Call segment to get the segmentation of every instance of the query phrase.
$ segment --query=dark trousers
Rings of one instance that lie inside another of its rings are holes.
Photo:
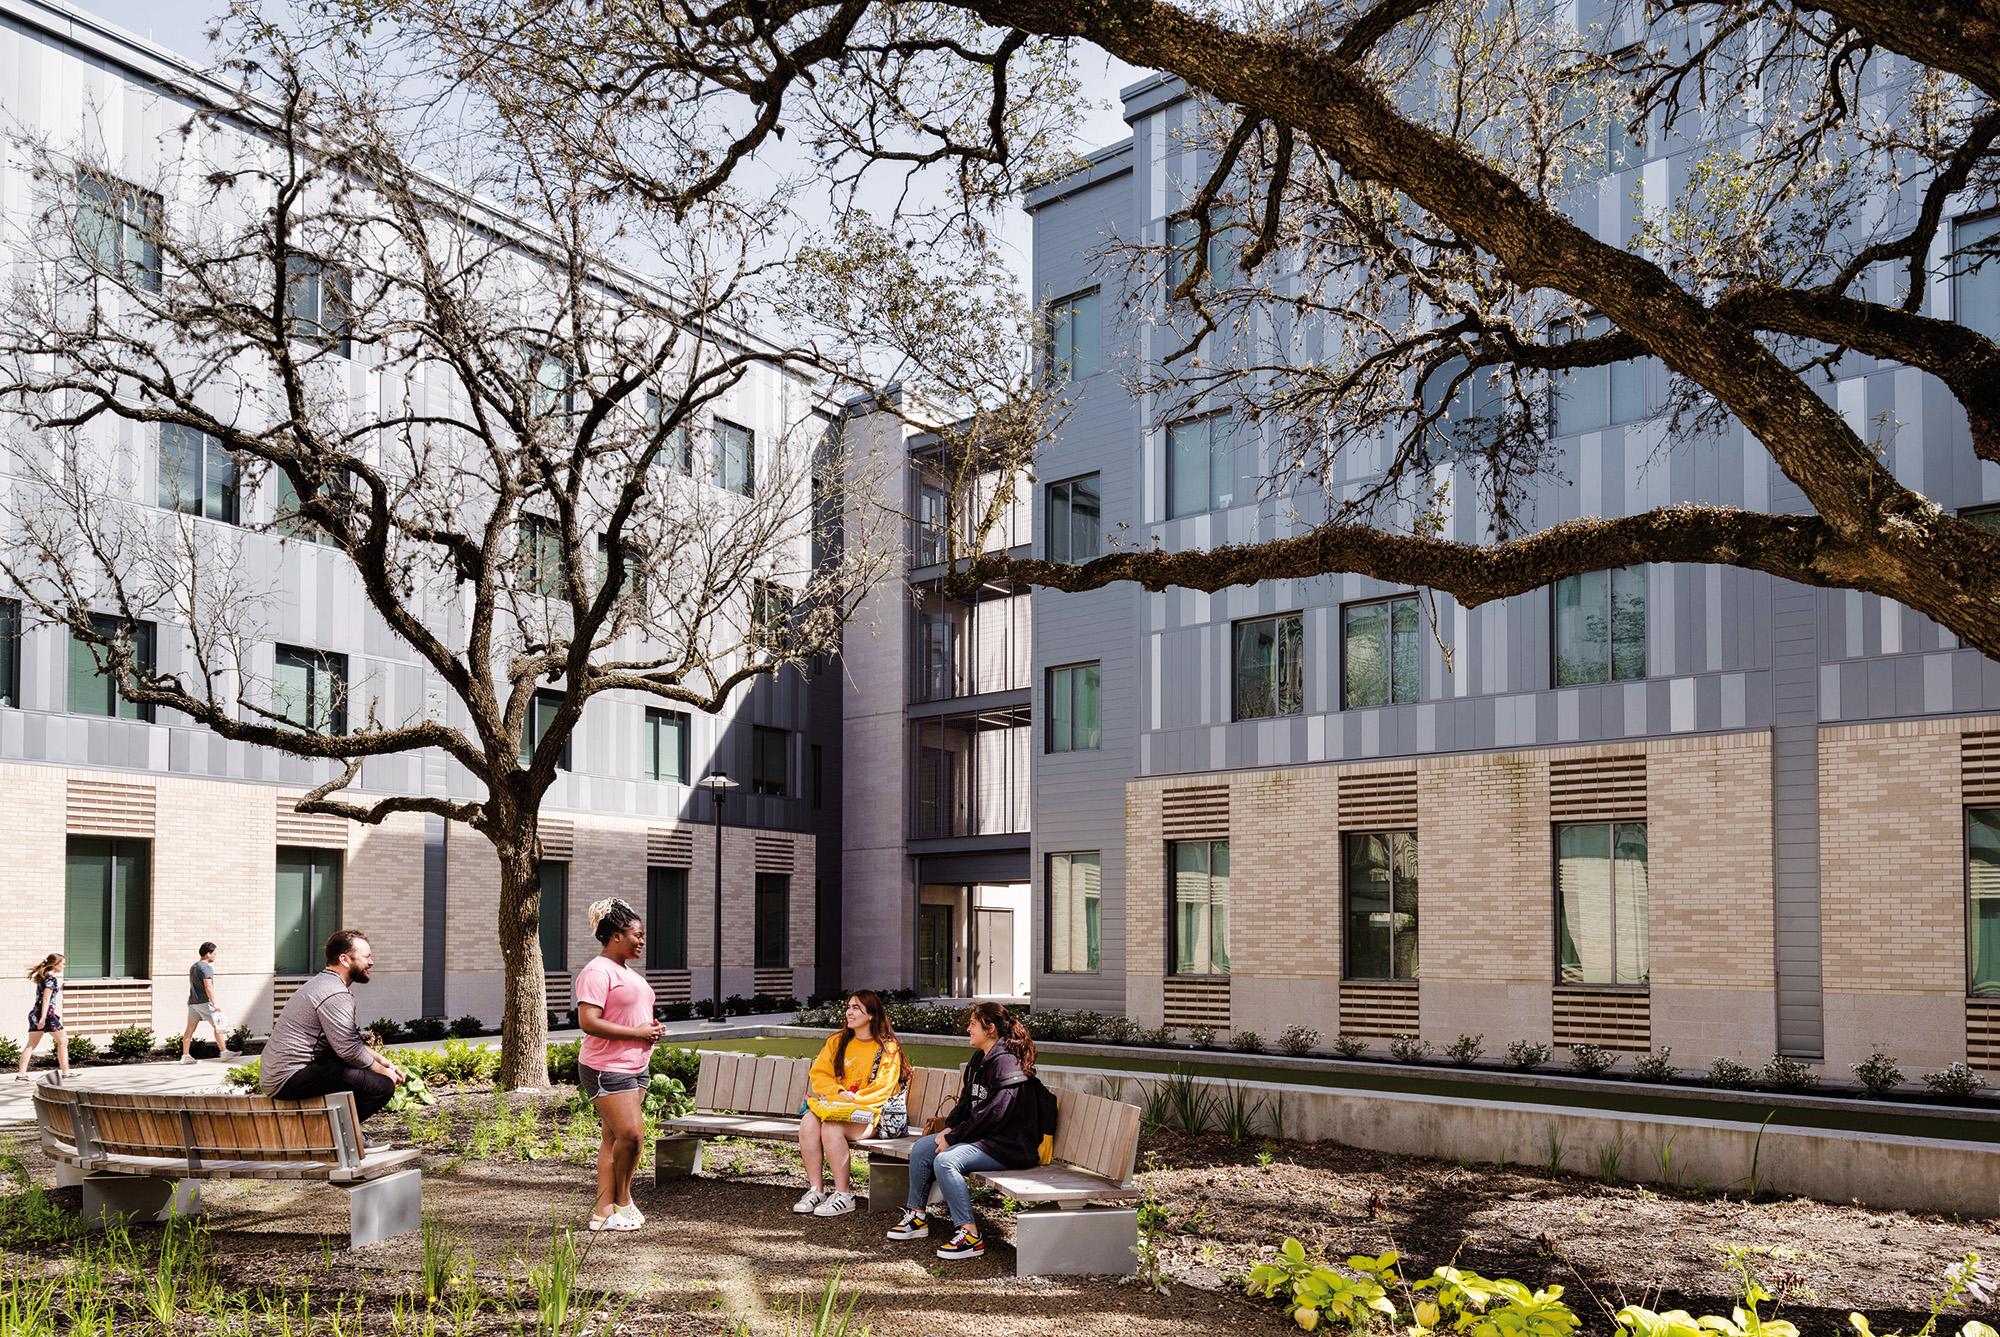
[[[356,1101],[359,1118],[365,1121],[386,1106],[392,1097],[395,1084],[390,1077],[372,1070],[352,1067],[332,1056],[313,1062],[292,1075],[273,1094],[273,1098],[294,1101],[352,1090]]]

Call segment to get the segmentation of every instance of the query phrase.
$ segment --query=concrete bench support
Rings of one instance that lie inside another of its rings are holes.
[[[870,1213],[887,1213],[899,1216],[905,1207],[909,1189],[909,1165],[907,1161],[872,1153],[868,1157],[868,1203]],[[943,1203],[942,1190],[933,1180],[927,1206],[937,1206]]]
[[[82,1182],[84,1192],[83,1215],[85,1222],[93,1227],[101,1227],[121,1218],[147,1222],[165,1221],[171,1217],[201,1215],[202,1209],[199,1180],[95,1172],[84,1175]]]
[[[359,1183],[341,1183],[337,1185],[348,1194],[350,1211],[350,1248],[358,1248],[387,1239],[420,1231],[422,1223],[421,1170],[411,1169]]]
[[[705,1140],[700,1136],[685,1134],[669,1134],[656,1137],[655,1152],[655,1183],[670,1179],[687,1178],[700,1171]]]
[[[1062,1209],[1023,1211],[1016,1213],[1017,1275],[1128,1275],[1137,1273],[1137,1210],[1130,1207],[1082,1206]]]

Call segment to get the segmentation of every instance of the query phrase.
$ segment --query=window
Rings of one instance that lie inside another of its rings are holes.
[[[70,836],[67,843],[64,935],[65,975],[72,979],[149,978],[150,884],[150,846],[145,842]]]
[[[1644,161],[1643,137],[1631,124],[1638,110],[1633,101],[1637,78],[1637,53],[1629,52],[1618,58],[1620,69],[1591,71],[1579,75],[1568,87],[1564,109],[1565,134],[1570,135],[1579,155],[1576,180],[1593,182],[1610,173],[1638,166]]]
[[[934,565],[944,561],[947,555],[946,532],[946,497],[942,489],[926,485],[920,488],[918,496],[917,531],[917,565],[922,566]]]
[[[350,275],[301,255],[287,258],[286,315],[292,338],[346,358],[352,358],[351,328],[352,292]]]
[[[793,604],[793,591],[777,582],[758,579],[752,582],[752,594],[750,640],[753,645],[768,648],[774,647],[786,629]]]
[[[1081,564],[1101,555],[1102,522],[1098,474],[1084,477],[1048,487],[1048,560],[1060,564]]]
[[[567,949],[569,863],[543,860],[539,866],[540,893],[539,902],[539,938],[544,974],[568,974]]]
[[[1441,437],[1453,452],[1481,450],[1493,441],[1503,423],[1508,409],[1504,384],[1496,384],[1494,369],[1486,365],[1467,373],[1468,360],[1461,356],[1447,359],[1424,379],[1420,401],[1426,414],[1444,413],[1441,421],[1433,424],[1430,432]]]
[[[523,379],[528,382],[529,412],[532,417],[543,418],[572,412],[574,399],[572,373],[566,361],[548,348],[532,342],[523,342]]]
[[[1235,474],[1231,414],[1222,412],[1173,424],[1168,428],[1168,518],[1199,514],[1232,505]]]
[[[1410,980],[1418,978],[1418,840],[1416,831],[1348,833],[1344,836],[1346,877],[1346,978],[1358,980]]]
[[[646,940],[646,968],[650,970],[687,970],[688,916],[688,869],[651,867],[647,871]]]
[[[335,539],[316,523],[299,515],[300,496],[289,475],[281,470],[275,470],[276,504],[273,517],[273,528],[286,535],[330,545],[335,544]],[[355,504],[352,477],[344,470],[331,473],[323,487],[343,510],[351,511]]]
[[[1188,277],[1192,269],[1200,232],[1199,220],[1190,217],[1172,219],[1168,225],[1169,262],[1168,267],[1168,292],[1169,298]],[[1204,291],[1213,291],[1229,282],[1234,273],[1233,260],[1227,240],[1228,223],[1218,217],[1212,223],[1207,259],[1207,271],[1201,286]]]
[[[1967,861],[1968,923],[1968,992],[1973,996],[2000,997],[2000,808],[1968,810]]]
[[[1049,855],[1047,918],[1048,948],[1048,971],[1061,973],[1096,972],[1101,968],[1101,935],[1100,853],[1090,852]]]
[[[1647,826],[1640,822],[1557,826],[1559,941],[1559,983],[1572,984],[1645,986],[1649,981]]]
[[[1079,750],[1094,750],[1100,747],[1100,666],[1095,663],[1049,670],[1047,710],[1049,719],[1048,751],[1052,753]]]
[[[750,429],[717,419],[713,425],[711,437],[715,454],[714,485],[747,497],[754,495],[755,455],[754,434]]]
[[[751,793],[784,798],[788,792],[788,780],[790,733],[785,730],[760,726],[752,726]]]
[[[653,460],[655,467],[664,467],[686,476],[691,476],[693,471],[693,438],[684,419],[668,432]],[[664,418],[664,403],[661,394],[648,390],[644,398],[644,422],[648,435],[648,446],[652,436],[658,434]]]
[[[0,705],[17,707],[21,704],[20,689],[20,666],[21,604],[16,600],[0,599]]]
[[[1413,596],[1342,608],[1345,706],[1352,708],[1384,705],[1417,701],[1419,693],[1419,607]]]
[[[159,431],[158,467],[159,505],[163,508],[230,523],[240,523],[239,476],[237,462],[215,436],[176,424],[163,424]]]
[[[92,645],[71,635],[69,658],[68,709],[74,713],[152,721],[153,707],[127,700],[119,690],[108,662],[101,671]],[[91,615],[94,633],[110,640],[128,635],[133,658],[140,673],[151,674],[155,666],[155,626],[149,622],[122,623],[119,619],[105,615]]]
[[[1557,686],[1642,678],[1646,675],[1645,656],[1646,612],[1645,567],[1635,566],[1565,578],[1554,585],[1555,678]]]
[[[1988,506],[1961,510],[1958,517],[1971,524],[1986,529],[2000,531],[2000,506]]]
[[[789,965],[789,875],[759,872],[755,878],[754,929],[754,969],[781,968]]]
[[[641,556],[629,539],[621,542],[625,566],[620,597],[629,597],[639,594],[643,589],[643,574],[641,568]],[[600,533],[596,539],[597,563],[597,587],[600,591],[608,580],[611,566],[611,548],[609,535]]]
[[[1960,252],[1981,244],[1988,249],[1983,255],[1958,255],[1956,262],[1957,273],[1953,281],[1953,312],[1957,323],[2000,342],[2000,214],[1982,218],[1958,221],[1954,229],[1954,248]]]
[[[810,794],[811,806],[815,809],[823,809],[824,795],[823,749],[821,744],[812,744],[809,748]]]
[[[108,276],[133,288],[154,293],[160,292],[162,274],[159,240],[162,228],[162,200],[157,194],[85,169],[78,169],[77,180],[77,255],[96,273]]]
[[[1048,318],[1049,337],[1046,352],[1046,377],[1051,382],[1082,380],[1101,370],[1100,341],[1099,292],[1093,290],[1051,303]]]
[[[1029,831],[1033,736],[1029,708],[1023,704],[913,720],[911,729],[917,782],[913,818],[917,838],[974,836]]]
[[[644,722],[645,779],[688,784],[690,770],[689,717],[684,713],[647,707]]]
[[[537,691],[529,704],[522,737],[519,760],[522,767],[530,767],[535,752],[552,727],[563,702],[562,694],[548,691]],[[565,738],[555,762],[556,770],[571,770],[571,753],[570,738]]]
[[[534,515],[522,515],[517,527],[516,566],[521,587],[525,592],[548,597],[563,597],[566,591],[565,557],[561,532],[555,521]]]
[[[347,656],[285,646],[276,648],[273,694],[273,711],[307,732],[338,735],[347,733]]]
[[[279,847],[276,859],[275,973],[282,975],[312,975],[322,967],[325,940],[342,927],[342,855],[325,849]]]
[[[1558,436],[1586,432],[1642,419],[1647,413],[1647,366],[1655,359],[1640,358],[1560,372],[1554,376],[1555,430]],[[1571,324],[1558,324],[1551,332],[1551,342],[1560,343],[1598,337],[1612,332],[1611,322],[1603,316],[1594,316],[1585,321],[1580,334]]]
[[[1236,624],[1234,667],[1235,719],[1242,720],[1300,714],[1303,710],[1303,644],[1302,613],[1293,613]]]
[[[1180,975],[1226,975],[1230,973],[1228,942],[1229,912],[1229,841],[1176,842],[1169,846],[1173,902],[1172,926],[1174,974]]]

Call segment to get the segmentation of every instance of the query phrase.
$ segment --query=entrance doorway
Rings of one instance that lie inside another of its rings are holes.
[[[956,941],[954,930],[954,907],[950,905],[926,904],[920,906],[918,933],[918,991],[925,996],[947,995],[954,992],[953,958]]]
[[[981,907],[976,910],[975,965],[973,990],[976,995],[1010,997],[1016,994],[1013,910]]]

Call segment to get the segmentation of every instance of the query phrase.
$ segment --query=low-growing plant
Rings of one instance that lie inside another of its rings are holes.
[[[252,1058],[246,1062],[231,1066],[225,1076],[225,1081],[228,1085],[247,1088],[256,1088],[260,1081],[260,1059]]]
[[[1215,1026],[1197,1024],[1186,1027],[1190,1043],[1197,1049],[1211,1049],[1215,1047],[1215,1036],[1216,1030]]]
[[[1149,1135],[1168,1126],[1172,1118],[1172,1091],[1166,1079],[1153,1082],[1144,1089],[1142,1109],[1142,1126]]]
[[[1421,1063],[1433,1050],[1433,1046],[1427,1041],[1414,1034],[1402,1033],[1389,1038],[1388,1047],[1392,1057],[1399,1063],[1412,1064]]]
[[[686,1021],[693,1016],[693,1004],[689,1001],[676,1001],[661,1005],[655,1009],[656,1019],[671,1022]]]
[[[1517,1040],[1509,1044],[1507,1050],[1507,1059],[1510,1066],[1517,1070],[1526,1071],[1533,1069],[1543,1064],[1548,1060],[1550,1051],[1548,1046],[1537,1042],[1525,1040]]]
[[[1781,1092],[1802,1093],[1817,1087],[1821,1081],[1820,1074],[1807,1063],[1779,1054],[1774,1054],[1762,1070],[1763,1081],[1770,1088]]]
[[[1276,1042],[1278,1050],[1290,1056],[1303,1056],[1318,1045],[1321,1037],[1319,1031],[1315,1028],[1298,1023],[1293,1023],[1280,1032]]]
[[[0,1036],[0,1067],[11,1067],[18,1064],[21,1056],[21,1043],[11,1037]]]
[[[1212,1105],[1219,1131],[1232,1143],[1240,1143],[1255,1135],[1254,1125],[1256,1114],[1261,1105],[1245,1084],[1229,1083],[1213,1095]]]
[[[1107,1043],[1116,1044],[1127,1044],[1140,1032],[1138,1026],[1128,1017],[1120,1015],[1107,1018],[1101,1030],[1100,1038]]]
[[[387,1018],[377,1018],[365,1028],[378,1038],[380,1044],[392,1044],[400,1042],[404,1035],[403,1027],[398,1023]]]
[[[1708,1069],[1705,1080],[1712,1087],[1725,1090],[1744,1090],[1750,1087],[1756,1075],[1754,1071],[1746,1065],[1726,1057],[1717,1057]]]
[[[97,1044],[89,1036],[81,1034],[69,1034],[67,1041],[67,1057],[72,1065],[84,1063],[96,1058],[99,1051]]]
[[[449,1028],[450,1035],[461,1038],[470,1038],[484,1034],[486,1029],[484,1024],[478,1017],[468,1014],[452,1021]]]
[[[1954,1099],[1971,1098],[1984,1084],[1981,1075],[1962,1061],[1955,1061],[1943,1070],[1924,1074],[1922,1079],[1929,1092],[1936,1096]]]
[[[1173,1124],[1189,1136],[1197,1136],[1207,1128],[1214,1106],[1215,1097],[1210,1090],[1184,1069],[1177,1066],[1158,1083],[1166,1092],[1166,1113]]]
[[[1632,1067],[1632,1077],[1638,1081],[1661,1084],[1671,1084],[1680,1072],[1670,1061],[1672,1051],[1670,1046],[1663,1046],[1657,1050],[1648,1053],[1635,1060]]]
[[[1904,1075],[1891,1056],[1878,1047],[1865,1059],[1850,1066],[1850,1070],[1863,1087],[1864,1094],[1871,1098],[1882,1098],[1904,1081]]]
[[[1483,1041],[1484,1033],[1462,1034],[1445,1049],[1446,1056],[1454,1064],[1460,1066],[1470,1066],[1484,1054]]]
[[[143,1057],[151,1051],[156,1042],[153,1030],[144,1026],[134,1025],[115,1031],[111,1036],[109,1050],[111,1056],[122,1061],[126,1061]]]
[[[412,1041],[433,1042],[444,1039],[449,1033],[449,1023],[445,1018],[421,1017],[412,1019],[405,1023],[404,1029]]]
[[[553,1043],[548,1046],[547,1059],[550,1081],[557,1084],[574,1085],[578,1080],[578,1067],[581,1041],[572,1041],[565,1043]]]
[[[698,1050],[678,1046],[660,1045],[655,1047],[649,1061],[649,1073],[656,1076],[663,1075],[679,1080],[688,1090],[693,1090],[698,1082],[700,1063],[700,1054]]]
[[[1343,1059],[1355,1059],[1365,1055],[1370,1047],[1364,1038],[1342,1034],[1336,1037],[1330,1047],[1337,1056]]]
[[[1239,1030],[1230,1037],[1229,1046],[1233,1051],[1252,1054],[1260,1054],[1267,1051],[1262,1037],[1256,1032],[1251,1030]]]
[[[228,1037],[229,1048],[238,1053],[244,1053],[247,1045],[254,1037],[250,1026],[246,1023],[241,1023],[231,1031]]]
[[[1172,1045],[1174,1038],[1174,1028],[1163,1024],[1155,1027],[1138,1029],[1133,1038],[1134,1043],[1150,1047],[1166,1047]]]
[[[1568,1046],[1570,1069],[1583,1076],[1593,1078],[1601,1076],[1616,1063],[1616,1054],[1601,1046],[1587,1042]]]

